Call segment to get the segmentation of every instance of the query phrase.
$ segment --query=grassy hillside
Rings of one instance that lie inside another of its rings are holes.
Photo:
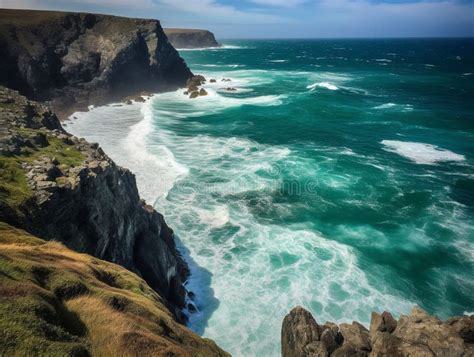
[[[178,324],[164,305],[161,297],[148,286],[144,280],[120,266],[69,250],[60,243],[41,240],[23,231],[0,222],[0,355],[43,355],[104,356],[119,355],[123,356],[140,355],[171,356],[216,356],[227,355],[211,341],[201,338],[182,325]]]

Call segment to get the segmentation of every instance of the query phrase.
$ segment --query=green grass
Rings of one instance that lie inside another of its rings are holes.
[[[15,131],[22,137],[26,139],[35,137],[40,134],[47,136],[48,145],[43,147],[37,146],[33,148],[27,147],[23,147],[22,151],[19,155],[11,156],[0,156],[0,200],[13,208],[18,207],[22,202],[31,197],[32,192],[27,183],[26,172],[21,166],[22,162],[31,164],[36,160],[44,158],[57,159],[62,167],[73,167],[81,165],[85,159],[84,155],[72,145],[68,145],[61,140],[49,134],[45,131],[25,128],[16,128]]]

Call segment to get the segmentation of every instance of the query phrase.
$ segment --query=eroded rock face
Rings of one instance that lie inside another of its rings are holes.
[[[209,31],[205,30],[193,29],[179,29],[165,28],[164,30],[169,40],[175,48],[196,48],[217,47],[222,46],[217,42],[213,33]]]
[[[55,112],[63,116],[92,104],[99,105],[144,91],[157,91],[174,89],[184,86],[192,74],[179,54],[169,42],[158,20],[133,19],[93,14],[0,9],[0,66],[2,70],[0,74],[0,84],[17,90],[31,99],[49,102]]]
[[[99,146],[73,136],[64,131],[55,115],[43,105],[28,100],[14,91],[0,87],[0,142],[2,177],[0,188],[0,219],[44,239],[61,241],[69,248],[118,264],[142,276],[150,286],[162,295],[178,319],[182,319],[180,308],[184,307],[186,292],[182,283],[188,275],[188,269],[176,248],[172,230],[167,225],[161,215],[140,199],[134,176],[130,171],[116,165],[102,150]]]
[[[402,315],[397,322],[388,311],[381,314],[373,313],[369,331],[362,325],[356,322],[338,325],[331,323],[319,325],[309,312],[300,307],[295,307],[284,319],[282,329],[282,357],[298,357],[302,356],[327,357],[368,356],[372,357],[393,356],[447,356],[473,356],[474,350],[473,336],[474,330],[474,316],[454,317],[444,322],[435,317],[429,315],[419,308],[414,308],[410,315],[406,316]]]

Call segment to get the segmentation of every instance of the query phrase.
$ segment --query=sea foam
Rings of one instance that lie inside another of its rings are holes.
[[[434,145],[424,143],[389,140],[382,140],[382,144],[385,150],[396,153],[417,163],[418,164],[435,164],[439,162],[460,161],[464,161],[466,157],[438,147]]]
[[[312,91],[319,87],[321,88],[325,88],[333,91],[338,90],[338,87],[336,85],[326,82],[319,82],[321,83],[317,83],[310,85],[309,84],[306,88],[311,90]]]

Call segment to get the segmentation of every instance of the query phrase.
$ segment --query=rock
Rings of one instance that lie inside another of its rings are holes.
[[[371,347],[370,345],[369,332],[364,326],[354,321],[351,325],[347,324],[340,324],[340,332],[344,340],[343,344],[349,344],[357,350],[366,351],[370,351]]]
[[[186,86],[187,87],[189,92],[191,92],[197,90],[199,86],[203,85],[206,81],[205,77],[201,75],[195,75],[187,81]]]
[[[220,81],[225,82],[231,82],[231,79],[224,78]]]
[[[204,96],[208,95],[208,93],[205,89],[201,88],[199,92],[199,96]]]
[[[474,315],[470,315],[472,316],[467,316],[451,318],[447,322],[452,329],[467,343],[474,344]]]
[[[227,91],[232,92],[237,91],[237,89],[232,87],[228,87],[224,89]]]
[[[449,325],[441,322],[437,317],[430,316],[422,309],[415,307],[409,316],[402,315],[399,320],[393,335],[403,340],[408,346],[417,347],[425,346],[437,356],[444,356],[449,357],[462,356],[465,350],[464,341],[456,332],[449,328]]]
[[[191,303],[188,303],[187,307],[189,312],[192,313],[198,312],[197,311],[197,309],[195,305]]]
[[[356,322],[338,325],[328,322],[321,327],[320,334],[312,333],[311,327],[317,325],[310,313],[298,306],[284,318],[282,330],[282,356],[327,356],[336,357],[359,356],[381,357],[392,356],[448,357],[474,356],[473,333],[474,316],[455,317],[444,322],[433,316],[429,315],[420,308],[414,308],[409,316],[401,316],[398,323],[388,311],[381,314],[373,313],[369,332],[363,325]]]
[[[366,357],[369,355],[368,352],[364,351],[359,351],[355,349],[352,345],[346,344],[345,344],[334,351],[331,355],[331,357]]]
[[[198,97],[199,95],[199,91],[196,90],[192,92],[191,93],[189,97],[189,98],[193,99]]]
[[[392,333],[395,329],[397,325],[397,322],[389,312],[384,312],[380,315],[374,312],[372,314],[370,328],[370,333],[372,334],[376,332],[376,331]]]
[[[305,347],[312,342],[319,341],[321,334],[321,327],[316,322],[310,313],[302,307],[298,306],[291,311],[285,318],[283,322],[281,334],[281,344],[282,356],[287,357],[296,357],[304,355]]]
[[[0,84],[19,90],[30,98],[47,101],[62,119],[78,110],[86,110],[88,106],[109,103],[142,91],[155,92],[165,88],[170,89],[183,87],[192,74],[182,58],[168,41],[159,21],[92,14],[64,12],[0,9],[0,40],[3,58],[2,69],[15,74],[10,76],[0,76]]]
[[[166,28],[164,31],[168,38],[171,44],[176,48],[197,48],[216,47],[220,47],[220,44],[216,40],[213,33],[209,31],[205,30],[191,29],[179,29]]]
[[[330,329],[324,329],[321,335],[320,340],[322,345],[324,345],[326,351],[330,354],[335,350],[337,349],[338,345],[337,338],[337,334],[332,331],[334,330]]]
[[[216,80],[214,79],[210,79],[210,83],[216,83]]]

